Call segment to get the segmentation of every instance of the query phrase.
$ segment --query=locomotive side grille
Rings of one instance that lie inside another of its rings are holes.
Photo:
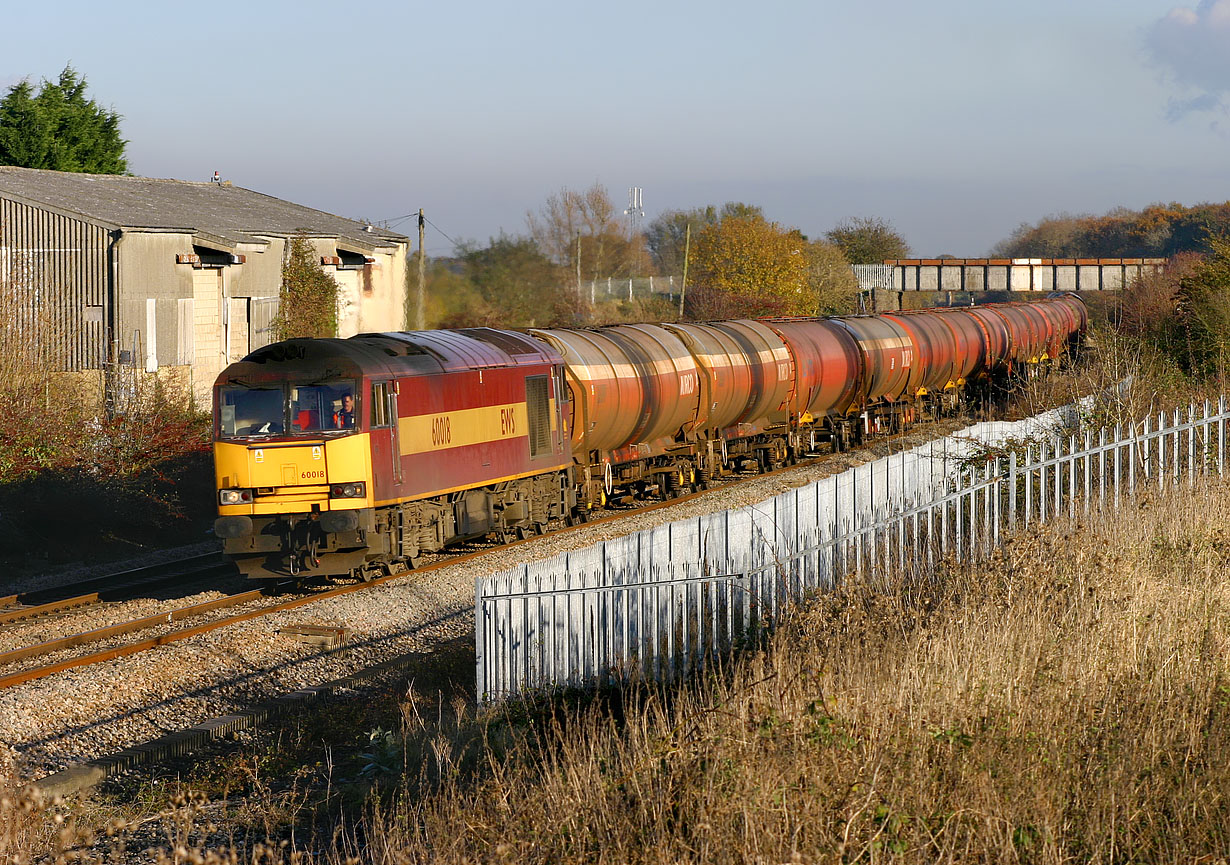
[[[530,457],[534,458],[551,452],[550,432],[550,411],[548,393],[548,380],[546,376],[526,377],[526,401],[529,435]]]

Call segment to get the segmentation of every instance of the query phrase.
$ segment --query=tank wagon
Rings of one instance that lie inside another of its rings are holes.
[[[542,532],[551,520],[578,521],[599,508],[646,498],[665,499],[744,469],[767,471],[826,445],[836,452],[859,440],[957,410],[972,395],[988,395],[1070,353],[1088,325],[1086,307],[1075,295],[1052,295],[1047,300],[862,316],[626,325],[511,331],[486,328],[359,335],[348,339],[296,339],[265,346],[224,370],[214,386],[215,462],[219,509],[215,530],[227,554],[248,577],[373,576],[459,542],[491,536],[507,538]]]

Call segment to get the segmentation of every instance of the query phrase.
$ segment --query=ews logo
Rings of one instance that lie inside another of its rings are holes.
[[[513,408],[500,408],[501,430],[501,436],[506,437],[516,435],[516,416]]]

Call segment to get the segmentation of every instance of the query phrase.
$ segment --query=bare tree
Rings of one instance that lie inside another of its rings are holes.
[[[578,191],[565,187],[549,197],[537,213],[528,211],[526,218],[529,233],[543,253],[555,263],[576,272],[579,252],[583,279],[632,276],[648,267],[643,237],[629,237],[628,227],[604,186],[596,183],[586,190]]]

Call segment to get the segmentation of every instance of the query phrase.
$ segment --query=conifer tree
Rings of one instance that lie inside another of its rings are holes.
[[[56,82],[43,81],[37,93],[27,80],[12,86],[0,102],[0,164],[51,170],[107,174],[127,174],[128,170],[125,149],[127,142],[120,137],[120,115],[114,111],[108,111],[86,96],[86,80],[67,65]]]

